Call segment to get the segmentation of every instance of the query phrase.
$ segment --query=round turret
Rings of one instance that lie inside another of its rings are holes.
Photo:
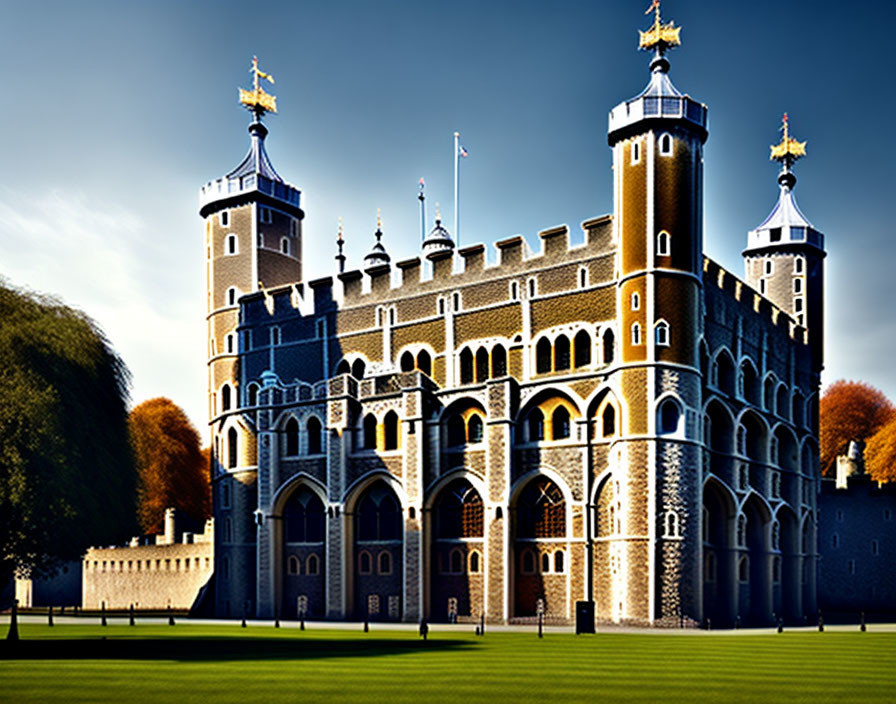
[[[391,259],[384,246],[381,241],[382,235],[381,222],[378,216],[378,225],[375,233],[376,241],[370,251],[364,258],[364,268],[365,272],[370,273],[371,271],[383,266],[389,266]]]
[[[424,241],[422,246],[424,255],[427,259],[431,259],[436,255],[443,252],[449,252],[453,250],[455,245],[447,229],[442,226],[440,218],[437,218],[434,227]]]

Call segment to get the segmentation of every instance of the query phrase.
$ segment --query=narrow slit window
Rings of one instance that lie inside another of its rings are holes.
[[[657,237],[657,256],[669,256],[671,246],[669,233],[664,230],[659,233]]]
[[[631,328],[631,343],[633,346],[637,346],[641,344],[641,329],[639,323],[634,323]]]

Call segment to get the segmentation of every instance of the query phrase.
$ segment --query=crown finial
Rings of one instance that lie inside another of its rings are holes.
[[[381,214],[381,209],[377,207],[377,234],[378,240],[381,236],[382,221]]]
[[[436,222],[440,222],[441,220],[441,215],[440,206],[438,202],[436,204]]]
[[[645,12],[645,16],[653,11],[655,15],[652,27],[646,31],[639,31],[639,49],[644,50],[655,50],[657,60],[661,59],[665,51],[681,44],[680,37],[681,27],[675,27],[672,21],[664,25],[661,20],[660,7],[660,0],[654,0]]]
[[[253,56],[252,65],[248,71],[253,74],[253,90],[239,89],[239,102],[252,112],[257,120],[261,119],[265,112],[277,112],[275,96],[266,92],[260,84],[260,80],[267,80],[274,85],[274,79],[272,75],[259,69],[257,56]]]
[[[793,164],[802,157],[806,156],[806,142],[800,142],[790,136],[788,115],[785,111],[783,115],[781,130],[783,134],[781,142],[770,147],[770,159],[783,164],[778,180],[781,185],[792,189],[796,179],[790,170]]]

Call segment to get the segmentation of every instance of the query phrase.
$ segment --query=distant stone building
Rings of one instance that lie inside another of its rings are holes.
[[[214,544],[214,524],[212,519],[207,520],[203,533],[184,532],[179,542],[175,539],[175,509],[168,508],[165,515],[165,530],[163,534],[155,536],[152,544],[140,544],[139,538],[134,538],[128,547],[89,548],[82,561],[83,589],[82,607],[86,609],[99,609],[103,604],[110,609],[125,609],[132,605],[139,609],[163,609],[169,606],[176,609],[189,609],[213,574]]]
[[[216,522],[216,609],[219,616],[257,616],[449,620],[480,618],[502,623],[544,615],[569,622],[580,600],[594,605],[597,621],[654,625],[710,620],[716,625],[772,622],[778,615],[796,623],[816,610],[816,500],[818,485],[818,392],[823,350],[823,237],[795,206],[793,165],[804,149],[787,131],[772,153],[782,165],[776,207],[747,238],[744,281],[703,255],[703,146],[707,136],[707,107],[674,87],[665,51],[678,43],[678,28],[657,20],[642,36],[642,47],[653,51],[647,88],[610,110],[608,138],[614,174],[614,213],[582,222],[584,243],[573,246],[565,225],[539,232],[540,251],[531,252],[522,236],[496,242],[497,263],[489,265],[484,244],[459,249],[438,219],[419,256],[393,264],[380,223],[361,269],[346,271],[340,231],[336,277],[303,279],[301,193],[276,173],[265,151],[262,115],[274,101],[257,86],[242,97],[254,112],[249,153],[236,169],[200,189],[206,243],[209,408],[214,457],[213,492]]]
[[[21,578],[15,578],[15,596],[20,607],[27,608],[52,606],[57,607],[67,607],[80,605],[82,593],[82,580],[81,565],[78,560],[62,562],[55,575],[49,577]]]
[[[896,614],[896,482],[880,485],[865,473],[861,451],[856,443],[851,443],[849,455],[838,457],[836,477],[822,480],[819,502],[819,525],[818,546],[820,557],[818,593],[819,606],[823,611],[855,616],[863,610],[867,614],[889,615]]]

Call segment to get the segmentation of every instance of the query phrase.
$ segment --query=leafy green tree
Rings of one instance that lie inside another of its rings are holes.
[[[203,520],[210,515],[211,503],[207,456],[201,448],[199,434],[182,409],[167,398],[155,398],[142,403],[131,411],[128,423],[139,474],[138,505],[138,517],[142,530],[146,533],[162,531],[165,508],[173,507],[197,520]]]
[[[55,299],[11,289],[0,280],[0,497],[0,585],[16,572],[41,575],[52,571],[59,559],[78,559],[88,546],[113,543],[135,531],[136,472],[128,437],[126,404],[130,375],[102,332],[90,318]]]

